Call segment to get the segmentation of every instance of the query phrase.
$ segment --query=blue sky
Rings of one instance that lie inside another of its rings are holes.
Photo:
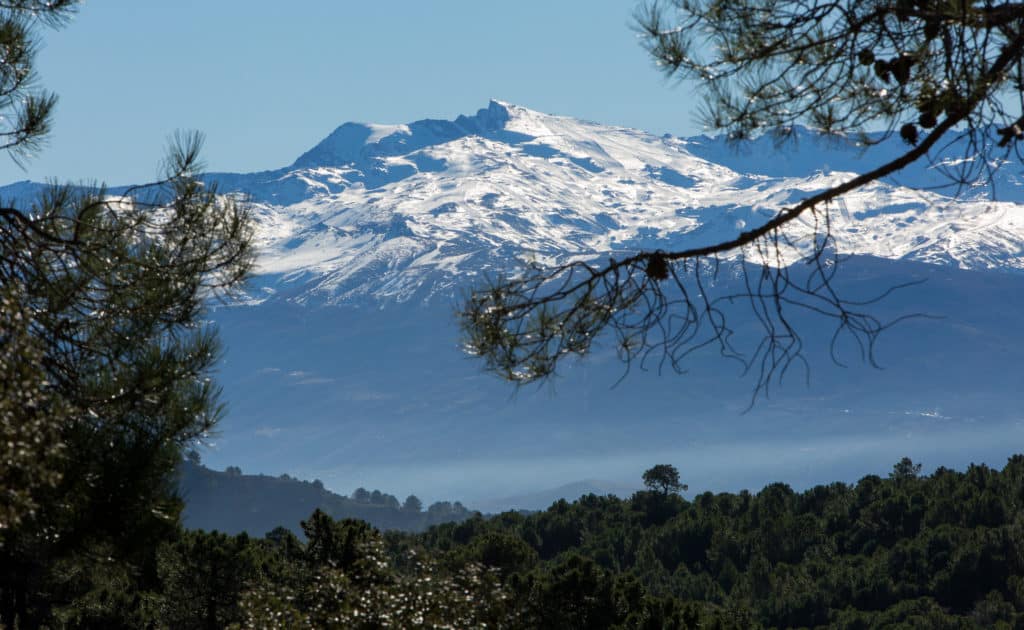
[[[209,170],[245,172],[284,166],[345,121],[395,123],[472,114],[493,97],[551,113],[681,135],[700,132],[692,114],[696,100],[687,86],[665,79],[654,67],[631,28],[632,0],[521,0],[512,4],[475,0],[344,0],[301,3],[228,0],[105,1],[84,3],[73,22],[60,31],[45,31],[37,65],[42,85],[61,95],[51,143],[23,169],[0,156],[0,184],[23,179],[95,180],[115,184],[142,182],[154,178],[168,135],[176,129],[199,129],[208,136],[205,155]]]

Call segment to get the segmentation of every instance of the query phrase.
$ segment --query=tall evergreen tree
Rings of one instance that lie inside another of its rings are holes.
[[[688,490],[688,485],[681,482],[678,470],[674,466],[666,464],[658,464],[647,470],[643,474],[642,478],[644,485],[653,491],[657,491],[664,495]]]
[[[202,321],[205,302],[228,294],[244,280],[252,264],[251,221],[245,206],[222,196],[198,178],[201,137],[183,133],[172,141],[162,180],[114,196],[102,189],[54,185],[32,202],[0,203],[0,279],[5,307],[0,323],[3,434],[16,436],[15,451],[28,455],[0,460],[3,509],[14,514],[0,531],[0,626],[33,627],[64,618],[69,623],[107,623],[80,610],[94,593],[124,591],[124,583],[141,584],[154,576],[154,542],[177,530],[179,507],[173,474],[185,448],[211,431],[224,411],[208,373],[221,354],[215,330]],[[61,24],[76,3],[22,0],[0,5],[0,112],[9,124],[3,132],[11,155],[23,160],[45,139],[56,98],[30,90],[38,24]],[[47,415],[46,430],[35,430],[46,407],[60,412]],[[27,395],[36,403],[22,405]]]

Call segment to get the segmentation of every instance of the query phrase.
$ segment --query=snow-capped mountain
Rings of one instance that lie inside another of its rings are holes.
[[[286,168],[247,175],[211,174],[224,192],[241,191],[252,197],[259,218],[260,280],[252,300],[283,299],[320,303],[347,302],[365,296],[398,301],[452,293],[454,287],[481,273],[506,272],[528,261],[545,263],[647,249],[675,249],[729,239],[802,198],[852,177],[851,171],[874,163],[871,158],[901,148],[890,143],[865,154],[854,146],[825,143],[801,130],[796,146],[777,148],[768,141],[733,148],[708,137],[683,139],[549,115],[493,100],[485,110],[450,121],[424,120],[404,125],[344,124]],[[994,201],[972,190],[962,199],[881,181],[849,194],[829,212],[842,252],[954,265],[966,269],[1024,269],[1024,211],[1013,201]],[[1001,199],[1020,197],[1019,164],[1005,164],[995,184]],[[921,187],[947,183],[935,169],[920,164],[899,176]],[[811,216],[791,233],[811,234]]]
[[[285,168],[248,174],[214,173],[207,176],[224,193],[241,192],[251,199],[258,219],[259,267],[248,301],[282,300],[316,304],[360,303],[363,299],[402,301],[451,295],[484,274],[510,273],[527,262],[553,263],[570,259],[597,259],[644,249],[676,249],[726,240],[767,220],[780,209],[875,166],[907,149],[899,139],[889,139],[865,152],[853,143],[824,138],[800,128],[792,142],[778,147],[769,136],[738,146],[710,137],[678,138],[547,114],[493,100],[474,115],[396,125],[345,123]],[[1024,270],[1024,175],[1020,163],[1005,160],[993,179],[954,194],[941,170],[963,159],[961,148],[953,144],[944,156],[914,164],[887,181],[871,184],[843,197],[828,213],[842,253],[952,265],[962,269]],[[0,188],[5,199],[31,196],[40,185],[22,182]],[[809,214],[787,232],[792,236],[809,236],[813,219]]]
[[[633,485],[653,463],[676,463],[693,489],[739,489],[781,479],[798,485],[885,472],[904,454],[930,465],[961,466],[975,460],[997,465],[1024,440],[1024,331],[1018,321],[1024,306],[1024,273],[1024,256],[1024,193],[1019,163],[1005,163],[990,188],[972,186],[957,200],[932,190],[947,180],[926,162],[849,195],[829,212],[841,252],[855,254],[836,279],[845,296],[871,295],[909,280],[926,280],[870,306],[883,322],[916,312],[941,317],[906,320],[880,339],[877,358],[884,371],[865,366],[856,348],[838,348],[849,369],[833,365],[829,342],[835,327],[797,313],[794,322],[805,335],[811,384],[796,372],[746,414],[752,383],[713,349],[691,356],[684,376],[632,369],[627,379],[612,349],[599,343],[584,363],[567,363],[551,388],[514,390],[487,374],[461,351],[450,298],[491,274],[511,271],[527,262],[594,259],[647,248],[670,249],[726,239],[765,220],[775,211],[906,149],[896,139],[866,151],[798,129],[796,145],[776,147],[769,138],[732,148],[717,138],[677,138],[548,115],[496,101],[472,116],[399,125],[344,124],[284,169],[247,174],[208,174],[223,193],[246,193],[258,218],[259,270],[244,304],[212,310],[228,352],[217,373],[230,411],[204,458],[208,465],[318,479],[343,494],[358,486],[381,487],[431,500],[461,498],[468,504],[596,477]],[[40,186],[24,182],[0,188],[0,199],[28,199]],[[952,165],[956,148],[938,163]]]
[[[495,101],[473,116],[392,126],[346,123],[285,169],[247,175],[211,174],[222,190],[248,192],[260,219],[260,269],[247,308],[222,309],[215,314],[230,352],[221,375],[232,410],[212,462],[318,478],[341,491],[367,484],[468,499],[526,492],[597,475],[632,484],[655,461],[678,461],[696,487],[733,489],[781,478],[797,484],[885,471],[903,454],[935,464],[985,460],[997,465],[1022,432],[1024,332],[1016,325],[1022,306],[1024,274],[988,271],[1024,271],[1024,219],[1019,164],[1006,163],[994,182],[999,203],[981,186],[956,199],[926,190],[948,182],[925,162],[847,196],[830,214],[842,252],[870,255],[852,260],[839,276],[846,295],[869,295],[909,280],[929,280],[871,307],[883,321],[918,312],[942,317],[907,321],[882,338],[877,359],[885,370],[866,367],[853,347],[839,350],[851,369],[836,368],[829,355],[830,323],[799,318],[811,362],[811,385],[796,375],[744,416],[752,385],[713,351],[692,357],[685,377],[635,370],[613,389],[624,368],[601,346],[582,364],[565,366],[553,389],[513,392],[461,353],[450,296],[492,274],[510,271],[526,262],[602,257],[643,248],[673,248],[726,239],[772,215],[777,210],[905,149],[896,139],[865,152],[799,130],[796,145],[777,147],[768,139],[735,148],[708,137],[682,139],[554,116]],[[367,303],[388,308],[346,308]]]

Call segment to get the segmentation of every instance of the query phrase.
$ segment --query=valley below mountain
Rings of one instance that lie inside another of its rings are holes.
[[[688,374],[633,367],[628,374],[609,347],[571,365],[549,383],[517,389],[487,373],[461,350],[450,304],[395,303],[381,309],[270,304],[220,309],[214,314],[230,350],[219,374],[231,410],[213,447],[203,456],[214,468],[234,464],[249,469],[317,479],[345,494],[356,486],[372,484],[432,500],[457,497],[468,505],[597,476],[622,483],[635,483],[643,469],[659,461],[677,464],[692,487],[701,490],[757,488],[774,479],[802,487],[834,479],[854,480],[871,471],[884,471],[905,454],[928,465],[962,466],[973,461],[1001,462],[1020,447],[1024,422],[1019,410],[1024,337],[1014,322],[1024,302],[1020,277],[869,258],[846,261],[843,287],[851,292],[910,278],[927,279],[874,307],[880,317],[922,312],[941,317],[910,319],[881,335],[876,368],[861,363],[855,347],[842,348],[848,367],[835,366],[827,350],[831,327],[811,317],[800,322],[812,353],[810,374],[794,372],[749,409],[754,381],[740,366],[710,350],[692,358]]]

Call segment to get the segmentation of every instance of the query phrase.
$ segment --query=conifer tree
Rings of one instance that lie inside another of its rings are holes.
[[[105,626],[108,621],[94,604],[100,593],[124,592],[126,583],[138,588],[153,574],[155,542],[177,530],[180,507],[173,474],[186,449],[212,430],[224,411],[209,373],[221,354],[215,330],[203,321],[204,303],[230,293],[244,280],[252,263],[251,220],[245,205],[220,195],[199,177],[201,136],[181,133],[173,139],[161,180],[111,195],[103,187],[51,186],[35,200],[0,201],[0,284],[4,309],[0,319],[0,413],[1,433],[14,455],[0,460],[0,626],[19,627],[60,624]],[[61,25],[76,7],[74,1],[22,1],[0,2],[0,111],[6,124],[0,135],[11,157],[25,160],[40,147],[50,127],[56,97],[33,88],[32,58],[41,25]],[[143,606],[129,599],[125,606]]]

